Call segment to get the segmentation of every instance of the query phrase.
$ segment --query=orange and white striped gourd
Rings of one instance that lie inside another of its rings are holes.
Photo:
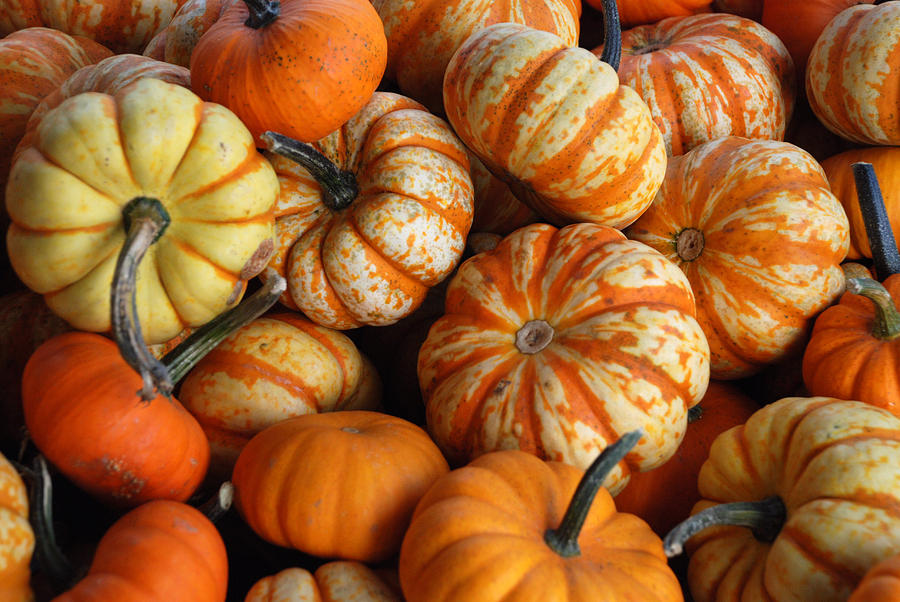
[[[32,602],[33,595],[30,585],[30,563],[35,544],[35,537],[29,521],[28,495],[22,479],[7,459],[0,453],[0,598],[6,602]]]

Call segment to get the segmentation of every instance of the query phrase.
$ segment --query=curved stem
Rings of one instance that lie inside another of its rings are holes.
[[[621,57],[621,25],[616,0],[603,0],[604,45],[600,60],[610,65],[614,70],[618,71]]]
[[[254,29],[259,29],[275,21],[280,15],[280,2],[276,0],[243,0],[249,10],[249,15],[244,25]]]
[[[739,526],[751,528],[755,537],[762,542],[774,542],[786,519],[787,512],[780,496],[772,496],[756,502],[739,502],[720,504],[706,509],[681,522],[664,537],[663,545],[666,556],[671,557],[682,554],[685,542],[698,532],[712,526]]]
[[[643,434],[641,428],[627,433],[614,443],[605,448],[589,467],[579,483],[559,526],[546,532],[544,538],[546,543],[557,553],[565,557],[580,556],[580,549],[577,540],[596,494],[609,473],[627,454],[636,444]]]
[[[703,407],[699,404],[697,404],[688,409],[687,415],[688,414],[687,418],[688,424],[692,423],[702,418],[703,412]]]
[[[237,306],[221,314],[203,326],[199,328],[162,358],[162,363],[167,369],[173,383],[179,382],[194,366],[229,334],[254,320],[274,305],[287,286],[286,280],[272,268],[268,268],[267,276],[261,288],[245,299]]]
[[[208,500],[198,508],[211,522],[215,523],[228,512],[232,505],[234,493],[234,485],[229,481],[224,481],[220,486],[214,496]]]
[[[875,304],[875,321],[871,332],[872,336],[881,340],[893,340],[900,334],[900,315],[890,294],[882,284],[870,278],[849,278],[846,283],[848,292],[866,297]]]
[[[144,340],[137,315],[136,284],[138,265],[148,249],[164,231],[170,222],[167,212],[158,200],[146,197],[135,197],[123,209],[126,231],[126,239],[118,257],[111,288],[111,318],[113,334],[123,359],[140,374],[143,384],[139,394],[142,401],[148,402],[156,397],[155,391],[169,397],[174,386],[164,365],[151,354]]]
[[[358,194],[358,186],[356,178],[352,172],[341,170],[331,161],[311,145],[271,131],[266,131],[260,137],[266,144],[269,151],[294,161],[306,169],[322,188],[323,202],[331,211],[339,211],[349,206]]]
[[[880,187],[872,163],[858,162],[852,165],[860,209],[871,249],[877,277],[882,280],[895,273],[900,273],[900,253],[888,217]]]
[[[60,590],[68,588],[75,580],[75,573],[69,561],[61,551],[56,541],[53,520],[52,482],[46,461],[41,454],[34,458],[32,472],[34,479],[30,494],[31,522],[35,534],[36,546],[35,553],[38,564],[56,588]]]

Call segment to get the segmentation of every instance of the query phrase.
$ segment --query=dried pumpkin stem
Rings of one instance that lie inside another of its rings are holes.
[[[783,502],[779,496],[772,496],[759,501],[726,503],[710,507],[681,522],[666,535],[663,542],[664,551],[667,557],[677,556],[683,552],[684,544],[694,535],[710,526],[738,526],[750,528],[757,539],[764,542],[772,542],[778,535],[786,519],[786,509]]]
[[[126,231],[126,239],[117,259],[111,290],[111,318],[113,334],[123,359],[140,374],[143,384],[139,394],[142,401],[148,402],[156,397],[156,391],[167,397],[171,395],[173,383],[164,365],[151,354],[144,340],[137,314],[136,285],[138,267],[147,250],[162,234],[170,222],[169,214],[158,200],[146,197],[135,197],[123,209]]]
[[[577,540],[594,499],[599,489],[611,470],[619,463],[636,444],[643,434],[641,428],[627,433],[614,443],[603,450],[588,468],[578,485],[558,528],[547,530],[543,539],[556,553],[564,557],[578,556],[581,552]]]
[[[618,71],[621,58],[621,45],[622,41],[621,30],[621,25],[616,0],[604,0],[602,6],[604,29],[604,45],[600,60],[610,65],[614,70]]]
[[[702,418],[703,414],[703,410],[702,405],[698,404],[688,409],[687,415],[688,414],[687,418],[688,424],[692,423]]]
[[[247,7],[249,12],[245,25],[254,29],[259,29],[275,21],[280,15],[280,2],[269,0],[243,0]]]
[[[306,169],[322,188],[323,202],[331,211],[339,211],[349,206],[359,193],[358,184],[355,176],[352,172],[341,170],[323,154],[311,145],[272,131],[266,131],[260,137],[266,144],[269,151],[294,161]]]
[[[849,278],[847,282],[847,290],[851,293],[864,296],[873,302],[875,306],[875,320],[871,332],[872,336],[881,340],[891,340],[900,336],[900,315],[893,300],[891,295],[882,284],[870,278]]]
[[[211,522],[215,523],[230,510],[233,502],[234,492],[234,485],[229,481],[224,481],[217,490],[215,495],[208,500],[198,508]]]
[[[34,480],[30,493],[31,522],[35,535],[36,547],[35,551],[37,563],[55,588],[60,590],[67,589],[76,580],[74,570],[70,563],[58,546],[53,525],[53,507],[52,482],[46,461],[41,454],[34,458],[31,474]]]
[[[163,357],[162,361],[168,372],[173,383],[179,382],[199,361],[232,332],[254,320],[274,305],[286,288],[286,280],[272,268],[268,268],[266,277],[261,288],[245,299],[237,306],[221,314],[195,331],[187,338]]]
[[[522,353],[527,354],[535,354],[539,352],[549,345],[553,338],[555,332],[552,326],[544,320],[540,319],[527,321],[516,333],[515,344],[517,349]]]
[[[900,258],[895,237],[891,227],[878,181],[872,163],[858,162],[851,165],[856,186],[859,205],[873,257],[877,278],[883,280],[893,274],[900,273]]]
[[[699,229],[693,228],[685,228],[678,233],[675,239],[675,247],[676,253],[681,260],[687,262],[691,262],[695,260],[702,254],[705,244],[705,238],[703,234]]]

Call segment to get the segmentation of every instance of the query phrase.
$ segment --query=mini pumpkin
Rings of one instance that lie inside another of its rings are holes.
[[[157,32],[144,49],[143,55],[161,61],[188,68],[190,64],[190,58],[193,50],[202,35],[217,21],[224,9],[240,0],[187,0],[181,4],[169,23],[162,29]]]
[[[871,568],[865,575],[848,599],[848,602],[891,602],[900,598],[900,553],[883,560]]]
[[[298,602],[324,600],[331,602],[401,602],[401,596],[390,588],[375,572],[363,564],[355,561],[332,561],[319,566],[314,573],[302,568],[291,567],[259,580],[246,595],[243,602]]]
[[[35,544],[35,537],[29,522],[29,510],[28,495],[22,479],[7,459],[0,453],[0,534],[0,598],[6,602],[29,602],[34,599],[30,584],[30,563]]]

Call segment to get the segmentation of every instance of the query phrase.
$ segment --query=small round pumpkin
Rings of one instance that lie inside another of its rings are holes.
[[[0,454],[0,535],[0,598],[5,602],[31,602],[33,595],[30,585],[30,563],[35,544],[35,537],[29,521],[28,495],[23,481],[6,457]]]
[[[712,0],[618,0],[617,2],[622,28],[630,28],[641,25],[655,23],[665,18],[675,16],[685,16],[698,13],[707,12],[711,9]],[[596,9],[602,9],[602,0],[586,0],[586,2]]]
[[[351,561],[332,561],[319,566],[312,574],[306,569],[291,567],[261,579],[255,583],[244,598],[244,602],[303,602],[323,600],[330,602],[401,602],[401,596],[390,588],[375,572],[362,563]]]
[[[200,38],[219,18],[223,10],[238,0],[187,0],[181,4],[171,20],[165,27],[157,32],[144,49],[143,55],[161,61],[188,68],[193,50]]]

